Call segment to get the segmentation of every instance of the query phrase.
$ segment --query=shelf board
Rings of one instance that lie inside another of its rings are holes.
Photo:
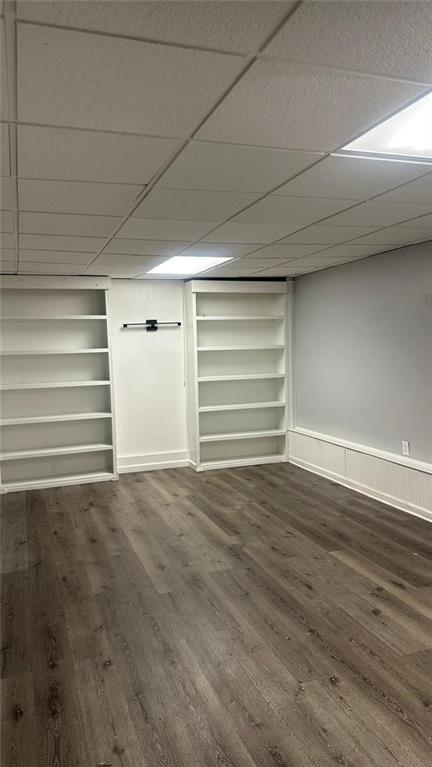
[[[18,480],[2,482],[1,487],[2,492],[50,487],[54,487],[73,484],[80,484],[86,482],[93,482],[110,481],[118,478],[117,475],[111,472],[96,472],[98,473],[84,472],[86,473],[65,475],[54,477],[52,476],[40,479],[36,479]]]
[[[251,351],[266,350],[282,350],[286,347],[283,345],[266,345],[262,346],[258,345],[248,345],[244,346],[219,346],[201,347],[197,347],[198,352],[225,351],[246,351],[253,350]]]
[[[110,386],[110,380],[84,380],[82,381],[75,381],[47,382],[25,383],[5,384],[0,386],[0,391],[28,390],[33,389],[67,388],[98,386]]]
[[[27,316],[21,315],[17,316],[7,315],[5,316],[1,316],[1,321],[52,321],[77,320],[81,321],[94,320],[106,320],[108,315],[67,315],[45,316]]]
[[[266,321],[282,321],[285,319],[284,315],[200,315],[196,316],[196,321],[257,321],[261,320]]]
[[[283,454],[266,454],[268,455],[256,456],[243,459],[239,458],[224,460],[215,460],[201,461],[198,465],[197,470],[235,468],[245,466],[250,466],[271,463],[278,463],[286,461],[286,456]]]
[[[266,402],[261,402],[243,403],[224,405],[219,405],[203,406],[199,408],[199,412],[202,413],[237,410],[259,409],[276,408],[283,408],[286,406],[286,402],[275,401],[270,401]]]
[[[260,373],[256,374],[244,374],[232,375],[210,376],[206,376],[198,377],[198,383],[209,382],[225,381],[256,380],[277,379],[281,379],[285,378],[285,373],[273,373],[263,374]]]
[[[109,444],[88,444],[86,445],[79,445],[27,450],[7,451],[0,454],[0,461],[20,460],[34,458],[69,455],[76,454],[94,452],[105,452],[113,449],[113,446]]]
[[[253,439],[280,436],[285,436],[287,432],[283,429],[270,429],[270,430],[230,433],[223,433],[208,435],[204,435],[200,437],[200,442],[205,443],[223,441],[249,439]]]
[[[104,353],[108,353],[108,348],[95,348],[89,349],[58,350],[52,350],[48,349],[44,350],[4,350],[0,351],[0,356],[38,356],[61,355],[95,354]]]
[[[61,414],[57,415],[35,416],[26,417],[10,418],[0,420],[0,426],[9,426],[30,424],[47,423],[90,420],[110,419],[113,415],[111,413],[101,412],[91,412],[87,413]]]

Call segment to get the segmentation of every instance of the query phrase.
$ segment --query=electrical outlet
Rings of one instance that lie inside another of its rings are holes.
[[[402,455],[407,456],[411,455],[410,454],[410,445],[409,441],[403,440],[402,441]]]

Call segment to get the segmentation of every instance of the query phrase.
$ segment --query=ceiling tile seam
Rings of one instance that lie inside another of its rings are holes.
[[[94,184],[116,186],[136,186],[141,187],[141,194],[142,192],[142,188],[146,186],[149,182],[111,181],[82,179],[59,178],[34,177],[22,176],[18,176],[20,181],[53,182],[73,184]],[[82,216],[87,214],[81,214]]]
[[[33,122],[26,120],[19,120],[18,118],[14,121],[20,126],[29,127],[52,128],[59,130],[66,130],[70,131],[98,133],[103,134],[118,135],[142,138],[147,138],[167,140],[175,140],[180,141],[182,137],[171,135],[165,135],[146,133],[133,132],[106,128],[85,127],[70,125],[61,125],[54,123],[49,123]]]
[[[10,179],[13,207],[12,211],[13,219],[14,249],[15,253],[14,264],[16,273],[18,270],[19,262],[18,239],[18,193],[17,172],[18,164],[17,133],[14,121],[17,115],[17,54],[16,25],[15,21],[16,13],[16,0],[12,0],[4,5],[5,51],[7,80],[8,118]]]
[[[194,129],[180,144],[171,154],[154,175],[147,185],[139,202],[135,204],[118,227],[104,245],[93,261],[95,261],[115,236],[124,224],[132,215],[139,205],[147,196],[170,166],[183,150],[193,139],[202,126],[216,110],[224,100],[246,73],[257,59],[258,52],[268,45],[278,32],[301,4],[302,0],[289,10],[285,16],[277,23],[272,31],[254,52],[245,57],[243,66],[223,93],[216,101],[205,116],[198,123]]]
[[[420,80],[403,76],[391,75],[378,72],[372,72],[348,67],[338,66],[334,66],[312,62],[308,62],[298,58],[275,54],[267,54],[264,52],[258,55],[259,60],[274,63],[278,63],[282,62],[296,64],[300,65],[306,69],[310,69],[345,74],[350,74],[368,79],[378,79],[428,87],[432,87],[432,80]]]
[[[63,212],[55,211],[40,210],[28,209],[23,209],[19,208],[19,213],[26,214],[57,216],[85,217],[89,219],[96,218],[120,218],[122,214],[108,214],[104,213],[98,214],[81,213],[77,213],[69,211],[61,211]],[[34,234],[43,234],[40,232],[28,232]],[[40,180],[38,179],[28,179],[34,181]],[[18,180],[24,180],[19,178]],[[46,234],[50,234],[48,231]]]

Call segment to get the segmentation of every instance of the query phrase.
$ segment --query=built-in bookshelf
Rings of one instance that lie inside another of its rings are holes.
[[[2,492],[113,479],[117,477],[113,407],[112,374],[108,317],[109,279],[7,276],[2,278],[1,295],[1,325],[0,428],[1,432],[0,475]]]
[[[259,282],[194,280],[185,285],[187,397],[189,447],[192,465],[198,470],[274,462],[286,460],[287,369],[286,351],[287,293],[287,282]]]

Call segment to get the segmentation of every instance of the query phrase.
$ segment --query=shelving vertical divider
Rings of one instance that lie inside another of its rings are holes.
[[[184,285],[184,301],[186,324],[186,393],[189,447],[191,464],[198,471],[209,469],[287,461],[286,436],[291,410],[291,386],[287,366],[291,358],[291,349],[287,346],[291,337],[290,292],[286,282],[223,281],[217,280],[192,280]]]
[[[2,364],[0,381],[1,415],[0,489],[2,493],[13,491],[117,479],[113,379],[109,319],[110,278],[21,276],[4,276],[1,283],[2,305],[1,360]]]

